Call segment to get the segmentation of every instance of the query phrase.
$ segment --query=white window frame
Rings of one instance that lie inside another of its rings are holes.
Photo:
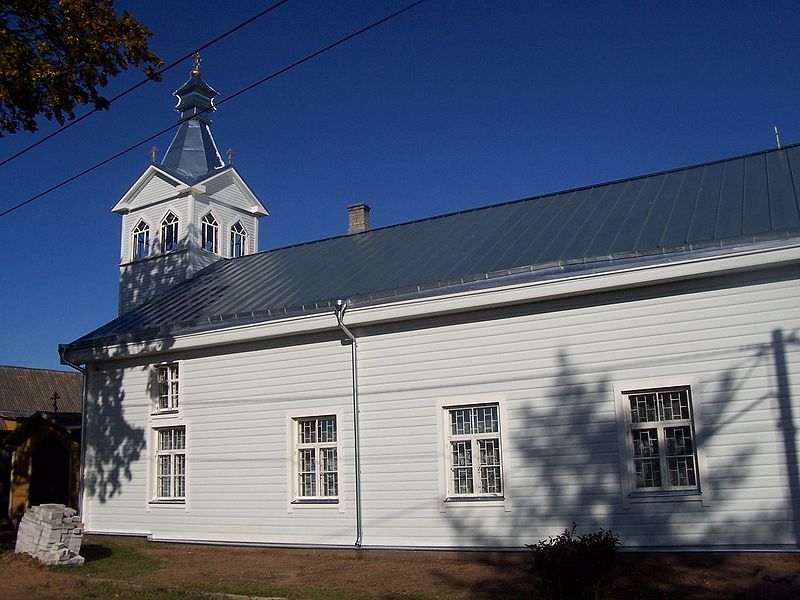
[[[174,213],[170,209],[161,220],[160,235],[161,233],[160,244],[161,253],[165,253],[177,250],[179,245],[179,226],[180,218]],[[168,247],[168,239],[171,239],[171,243]]]
[[[182,373],[181,363],[178,361],[160,363],[154,366],[154,383],[153,406],[151,412],[154,414],[169,414],[178,413],[181,407]]]
[[[473,506],[502,506],[506,512],[512,511],[510,478],[508,470],[509,448],[507,437],[507,425],[505,421],[505,396],[500,394],[489,394],[473,397],[467,396],[441,399],[437,402],[439,443],[439,484],[440,498],[439,511],[443,512],[451,508]],[[501,487],[501,493],[482,493],[474,490],[472,494],[455,493],[453,478],[452,441],[469,441],[472,453],[473,484],[479,480],[481,467],[479,458],[480,454],[479,439],[498,439],[500,452],[499,464]],[[451,411],[468,408],[480,408],[496,406],[499,431],[489,433],[453,434],[451,427]]]
[[[152,427],[152,473],[150,478],[152,482],[152,499],[151,504],[172,504],[185,505],[188,497],[189,471],[188,466],[188,450],[189,446],[188,429],[185,423],[165,423]],[[161,433],[182,431],[180,438],[183,442],[182,447],[176,447],[162,448],[161,443],[164,438]],[[161,494],[160,478],[164,477],[161,472],[162,458],[169,458],[169,483],[170,487],[169,494]],[[183,487],[181,495],[175,492],[178,477],[182,478]],[[182,467],[182,473],[178,475],[175,468],[179,463]]]
[[[208,212],[201,220],[201,249],[218,254],[219,252],[219,225],[212,212]]]
[[[247,230],[240,220],[238,221],[231,226],[230,233],[230,245],[229,250],[231,258],[237,258],[247,254],[248,236]],[[237,246],[235,241],[238,237],[238,245],[241,253],[237,254],[233,251]]]
[[[705,506],[709,505],[711,497],[706,480],[707,469],[704,458],[698,390],[699,386],[696,380],[688,378],[679,378],[640,380],[614,383],[614,390],[620,460],[620,481],[623,504],[627,509],[631,504],[646,502],[699,501]],[[692,448],[696,485],[669,485],[669,475],[666,430],[681,427],[690,427],[692,439]],[[671,392],[684,392],[688,400],[689,418],[664,419],[656,401],[657,419],[649,421],[633,422],[630,398],[636,394],[662,394]],[[657,434],[658,452],[661,486],[637,487],[633,433],[641,430],[655,430]]]
[[[136,225],[132,231],[131,242],[131,260],[135,261],[147,258],[150,254],[150,228],[147,222],[140,218]],[[143,247],[144,251],[141,255],[139,251]],[[143,243],[140,244],[140,239]]]
[[[288,462],[289,492],[289,512],[298,507],[338,507],[342,510],[343,479],[342,464],[342,419],[341,411],[322,411],[316,414],[292,415],[287,415],[288,439],[288,450],[291,456]],[[315,432],[319,431],[319,422],[324,419],[334,419],[336,431],[336,440],[320,442],[317,436],[313,442],[302,442],[300,438],[300,423],[314,422]],[[337,491],[336,495],[322,495],[318,493],[323,487],[323,475],[331,471],[322,471],[320,457],[323,450],[335,449],[337,470],[336,468]],[[316,495],[301,495],[301,486],[300,482],[301,466],[300,451],[310,451],[314,453],[315,468],[314,473]]]

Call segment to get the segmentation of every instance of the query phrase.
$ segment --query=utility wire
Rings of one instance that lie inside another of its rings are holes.
[[[188,58],[192,57],[194,53],[199,52],[209,47],[260,18],[289,1],[290,0],[280,0],[275,3],[204,44],[175,60],[155,73],[156,77],[173,68]],[[0,162],[0,166],[4,165],[70,128],[97,112],[104,109],[95,108],[76,119],[70,121],[58,129]],[[108,100],[108,106],[147,83],[156,79],[148,77]]]
[[[418,0],[411,4],[341,39],[285,67],[254,83],[243,88],[217,103],[216,106],[220,106],[226,102],[247,92],[296,67],[348,41],[393,19],[425,2],[427,0]],[[40,193],[0,213],[0,218],[44,196],[126,154],[174,128],[175,124],[163,129],[86,169],[68,178]],[[211,107],[197,113],[197,115],[210,111]]]

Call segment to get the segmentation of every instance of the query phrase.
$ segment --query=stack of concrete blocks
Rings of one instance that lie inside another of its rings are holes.
[[[30,508],[22,518],[18,530],[15,552],[29,554],[47,565],[79,565],[84,563],[84,558],[79,555],[83,534],[83,525],[75,510],[62,504],[44,504]]]

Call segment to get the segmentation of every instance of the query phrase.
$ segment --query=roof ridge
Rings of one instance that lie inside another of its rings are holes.
[[[80,376],[80,374],[73,371],[68,370],[56,369],[51,369],[36,367],[32,367],[9,365],[0,365],[0,368],[18,369],[22,369],[34,371],[40,371],[56,373],[64,373],[70,375],[75,375]]]
[[[301,247],[343,238],[367,234],[374,232],[461,215],[525,202],[545,199],[557,196],[635,181],[642,179],[670,174],[748,158],[786,150],[800,146],[800,142],[776,148],[767,149],[696,164],[622,178],[604,182],[585,185],[527,197],[504,201],[494,204],[480,206],[383,226],[359,232],[336,235],[282,246],[243,256],[232,260],[239,260],[249,257],[255,257],[293,248]]]

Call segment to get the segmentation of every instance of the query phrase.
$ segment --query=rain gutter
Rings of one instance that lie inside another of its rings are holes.
[[[85,452],[86,410],[86,401],[88,393],[88,376],[87,369],[71,362],[64,357],[64,351],[67,347],[59,346],[60,363],[76,370],[83,375],[83,386],[81,402],[81,421],[80,446],[78,504],[76,508],[79,514],[83,519],[83,496],[84,492]]]
[[[355,547],[361,547],[363,534],[362,517],[361,486],[360,443],[359,418],[359,402],[357,368],[357,343],[356,338],[343,322],[343,318],[348,304],[343,299],[337,299],[334,308],[337,324],[351,343],[352,386],[353,408],[354,454],[355,488],[356,530],[356,539],[354,543]]]

